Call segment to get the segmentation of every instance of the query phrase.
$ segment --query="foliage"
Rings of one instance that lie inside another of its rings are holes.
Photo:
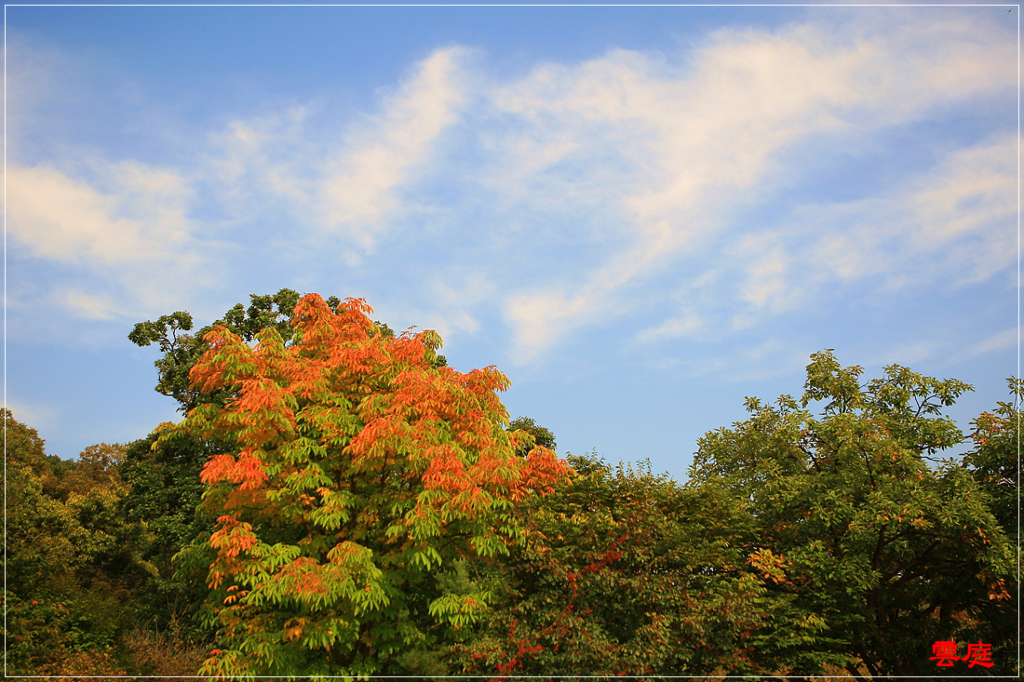
[[[360,299],[350,299],[334,310],[315,293],[301,299],[294,312],[289,344],[275,326],[260,331],[255,349],[223,325],[214,328],[204,339],[211,347],[190,373],[196,395],[233,395],[225,405],[211,402],[192,410],[181,425],[164,429],[164,440],[182,434],[236,444],[235,451],[213,456],[203,470],[205,506],[221,514],[209,544],[217,553],[207,575],[210,594],[203,617],[219,628],[220,645],[203,666],[202,674],[362,674],[406,671],[400,660],[411,651],[428,651],[438,638],[476,619],[490,597],[485,591],[456,595],[440,586],[435,571],[460,559],[501,553],[524,532],[511,512],[515,503],[560,481],[567,469],[550,450],[537,446],[524,460],[514,453],[526,436],[502,430],[509,419],[495,392],[507,388],[508,380],[493,367],[462,374],[436,363],[440,338],[432,331],[389,338],[365,315],[372,310]],[[198,565],[195,545],[181,553],[182,565]]]
[[[142,626],[137,624],[123,635],[126,665],[134,674],[149,676],[178,677],[192,677],[206,658],[209,650],[206,642],[196,640],[182,622],[174,620],[163,629]]]
[[[516,512],[529,522],[530,540],[491,570],[491,580],[502,596],[482,626],[465,643],[453,647],[453,659],[465,674],[589,675],[704,674],[754,670],[746,658],[746,643],[762,616],[760,582],[745,572],[738,551],[729,546],[731,511],[706,490],[685,489],[665,475],[653,476],[648,463],[639,469],[611,467],[594,457],[568,457],[576,474],[571,482],[545,498],[531,500]]]
[[[1017,547],[1017,566],[1002,578],[1004,584],[993,590],[989,600],[979,600],[977,606],[979,613],[972,614],[982,641],[992,643],[992,660],[1017,661],[1018,652],[1017,643],[1019,605],[1019,591],[1013,589],[1020,581],[1019,525],[1019,442],[1021,411],[1019,407],[1024,385],[1018,378],[1008,380],[1013,402],[998,402],[995,411],[981,414],[973,423],[974,431],[970,436],[975,447],[964,457],[964,463],[980,489],[989,496],[988,506],[1010,545]],[[1019,660],[1017,666],[1004,668],[1005,673],[1018,674]]]
[[[8,410],[5,414],[8,435],[8,456],[5,492],[8,511],[5,542],[8,559],[6,569],[8,590],[22,595],[51,593],[58,590],[62,579],[85,560],[77,550],[86,540],[86,532],[76,520],[64,503],[44,493],[44,479],[53,474],[45,469],[35,469],[32,465],[41,459],[41,450],[38,458],[25,451],[18,437],[28,430],[34,435],[36,430],[29,430],[13,419]]]
[[[195,569],[178,570],[172,563],[172,557],[203,534],[208,542],[217,515],[204,515],[198,506],[205,487],[199,475],[211,455],[238,450],[230,443],[217,443],[183,434],[157,443],[155,433],[129,447],[122,469],[131,489],[124,501],[124,511],[129,519],[146,525],[148,531],[141,558],[151,578],[140,594],[142,610],[159,629],[198,607],[205,595],[205,576],[198,576]],[[229,389],[200,394],[189,382],[189,371],[211,347],[204,338],[214,325],[203,327],[192,335],[193,317],[186,311],[178,311],[134,326],[128,338],[139,346],[158,344],[163,356],[155,362],[159,375],[156,391],[178,400],[180,411],[187,413],[202,401],[224,404],[233,396]],[[291,342],[293,333],[292,316],[300,294],[284,287],[274,295],[251,295],[249,308],[238,302],[216,322],[251,344],[263,329],[274,328],[286,343]],[[378,323],[375,331],[389,338],[395,335],[386,324]],[[342,301],[331,296],[326,303],[332,311],[337,312]],[[187,620],[190,636],[200,636],[199,624]],[[434,366],[445,366],[445,357],[434,354]]]
[[[159,631],[173,623],[191,637],[201,637],[199,626],[189,616],[205,599],[205,573],[185,573],[177,577],[172,559],[183,547],[204,534],[207,541],[214,528],[214,519],[201,513],[200,504],[205,487],[199,474],[211,455],[223,450],[217,444],[183,434],[157,442],[158,435],[154,433],[128,446],[120,473],[131,489],[122,501],[122,516],[130,522],[140,524],[145,530],[139,547],[139,563],[146,569],[147,577],[137,596],[141,617]]]
[[[940,412],[970,387],[958,381],[927,378],[896,365],[885,368],[886,378],[859,385],[860,367],[842,368],[829,351],[813,354],[801,403],[785,395],[773,407],[748,398],[751,419],[702,437],[692,471],[694,484],[721,486],[748,518],[756,537],[744,542],[745,562],[758,572],[775,603],[776,620],[753,637],[757,662],[764,668],[819,675],[838,653],[851,675],[865,668],[872,676],[934,672],[930,645],[937,640],[977,641],[985,629],[976,627],[989,600],[1002,600],[1013,576],[1013,549],[988,507],[989,498],[963,466],[949,460],[932,469],[925,459],[962,442],[962,433]],[[819,417],[806,409],[811,402],[824,403]],[[785,624],[807,623],[801,634]]]
[[[537,424],[533,418],[523,417],[521,416],[511,421],[506,430],[510,432],[522,431],[532,437],[532,441],[524,443],[517,451],[522,456],[526,456],[531,448],[538,445],[554,451],[556,448],[556,440],[553,432],[546,428]]]
[[[123,485],[119,469],[128,447],[122,444],[111,444],[103,443],[89,446],[81,452],[78,459],[63,477],[63,489],[69,494],[87,495],[91,490],[115,488]]]
[[[154,362],[160,376],[155,390],[178,401],[180,411],[186,414],[202,402],[224,402],[230,398],[230,393],[225,391],[201,394],[190,383],[189,374],[194,365],[210,348],[205,336],[216,326],[222,326],[249,343],[255,341],[259,333],[265,329],[275,329],[284,343],[290,343],[293,333],[292,316],[301,295],[291,289],[283,288],[274,295],[251,295],[248,309],[240,302],[228,310],[222,318],[192,334],[193,316],[186,311],[177,311],[160,317],[155,321],[147,321],[136,324],[128,336],[129,340],[142,347],[157,343],[164,356]],[[342,301],[333,295],[325,301],[331,311],[337,313]],[[393,337],[393,332],[384,324],[378,323],[377,331]],[[437,355],[433,359],[435,366],[443,366],[447,363],[443,356]]]
[[[3,416],[5,427],[5,444],[8,467],[16,465],[28,467],[30,476],[39,480],[42,492],[48,496],[64,500],[68,493],[64,482],[67,472],[73,468],[73,464],[54,455],[46,455],[43,441],[36,430],[18,422],[14,419],[11,411],[6,408],[0,408],[0,412]]]
[[[493,367],[462,374],[446,367],[436,333],[397,335],[369,319],[364,301],[304,297],[287,290],[229,309],[219,325],[191,334],[192,317],[183,311],[135,326],[132,341],[161,346],[159,390],[178,399],[189,417],[130,445],[90,445],[75,462],[47,455],[40,435],[4,410],[7,461],[6,592],[8,674],[49,675],[273,675],[705,675],[1016,675],[1019,574],[1018,462],[1021,380],[1009,381],[1013,399],[976,418],[968,441],[942,412],[970,387],[960,381],[932,379],[894,365],[880,378],[862,384],[860,367],[842,367],[829,351],[812,355],[801,400],[784,396],[771,406],[747,399],[748,419],[700,438],[690,478],[684,485],[640,467],[611,466],[593,456],[556,459],[554,433],[523,416],[511,422],[496,393],[509,384]],[[930,645],[942,641],[991,643],[993,667],[936,669]],[[959,460],[941,456],[965,441],[971,449]]]
[[[212,327],[204,327],[195,334],[186,333],[193,328],[193,318],[186,310],[160,316],[155,322],[149,321],[136,324],[127,338],[138,346],[148,346],[157,342],[164,356],[155,362],[160,376],[156,390],[177,400],[185,413],[198,405],[199,395],[189,384],[189,372],[196,362],[210,348],[203,339]],[[289,335],[290,329],[286,319],[300,296],[290,289],[283,289],[273,296],[251,296],[251,303],[247,312],[241,303],[234,305],[219,322],[250,342],[261,329],[272,326],[285,336]],[[212,396],[204,396],[205,401]]]
[[[25,601],[8,589],[6,606],[7,624],[7,672],[11,675],[115,675],[126,672],[116,665],[111,645],[82,640],[83,631],[80,623],[76,622],[75,613],[80,611],[75,604],[41,596]]]
[[[1001,527],[1014,544],[1018,540],[1019,462],[1019,447],[1021,411],[1019,407],[1021,398],[1024,393],[1024,381],[1012,378],[1008,382],[1014,403],[998,402],[995,411],[981,414],[972,424],[975,429],[970,437],[975,446],[964,459],[977,483],[992,497],[991,508]]]
[[[8,511],[6,539],[8,670],[15,673],[52,674],[82,674],[70,661],[105,661],[106,649],[115,645],[134,612],[124,601],[140,578],[133,559],[140,527],[123,521],[118,512],[124,488],[114,470],[105,468],[104,461],[112,466],[123,446],[102,445],[89,447],[77,463],[55,463],[44,453],[44,444],[37,432],[16,421],[9,411],[5,411],[7,465],[6,500]]]

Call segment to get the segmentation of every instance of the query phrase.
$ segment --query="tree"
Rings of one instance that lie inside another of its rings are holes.
[[[1015,402],[998,402],[996,410],[985,412],[972,422],[974,430],[970,437],[975,446],[966,456],[964,462],[977,482],[992,498],[991,508],[1002,529],[1015,545],[1019,532],[1018,504],[1019,500],[1019,446],[1021,410],[1019,406],[1024,390],[1024,381],[1009,378],[1008,385]]]
[[[206,596],[205,573],[199,575],[187,572],[177,577],[172,558],[195,539],[203,538],[207,544],[214,529],[215,518],[203,513],[200,505],[205,486],[200,477],[201,470],[211,456],[225,451],[226,446],[183,434],[157,442],[158,436],[154,433],[129,445],[119,471],[130,489],[122,501],[121,515],[127,522],[143,524],[146,530],[138,557],[148,570],[148,577],[138,594],[139,605],[146,618],[159,631],[175,623],[193,638],[202,637],[197,622],[191,618]]]
[[[757,671],[746,658],[748,640],[763,615],[761,583],[745,571],[738,550],[730,546],[733,513],[711,491],[683,487],[665,475],[653,476],[648,465],[613,468],[595,457],[568,456],[575,476],[546,497],[534,499],[516,511],[530,529],[529,540],[485,571],[485,580],[498,595],[492,609],[465,641],[452,648],[453,663],[462,673],[490,675],[691,675]]]
[[[65,462],[44,453],[44,443],[35,430],[16,421],[10,411],[4,410],[7,463],[5,498],[7,509],[5,554],[8,673],[38,675],[117,673],[105,648],[113,646],[133,615],[129,595],[140,579],[141,569],[135,562],[140,526],[125,522],[117,512],[125,489],[118,477],[115,462],[123,447],[102,444],[88,447],[77,462]]]
[[[975,447],[964,457],[964,464],[979,487],[990,498],[989,507],[1011,546],[1019,547],[1019,442],[1021,411],[1019,406],[1024,389],[1024,382],[1018,379],[1008,379],[1013,402],[998,402],[995,411],[982,413],[973,423],[974,430],[970,437]],[[996,585],[987,601],[979,601],[976,608],[983,613],[961,615],[974,618],[983,641],[991,643],[993,660],[1016,661],[1018,653],[1017,644],[1017,619],[1020,607],[1019,593],[1012,588],[1020,583],[1019,548],[1016,569],[1004,577],[1002,585]],[[1019,673],[1019,661],[1016,667],[1006,665],[1005,672],[1012,674]]]
[[[145,610],[160,627],[181,617],[185,611],[197,608],[205,592],[202,577],[197,582],[194,572],[186,570],[176,577],[171,558],[194,540],[205,534],[204,543],[212,532],[216,516],[207,518],[198,507],[205,486],[200,477],[202,468],[213,454],[237,450],[232,443],[219,443],[185,435],[157,442],[155,433],[129,446],[123,471],[130,489],[123,502],[124,514],[133,521],[146,523],[149,533],[143,552],[143,560],[151,571],[151,581],[140,595]],[[156,343],[164,354],[154,363],[158,370],[157,391],[178,401],[180,411],[186,414],[203,402],[227,403],[233,395],[229,389],[202,394],[189,383],[189,372],[211,347],[204,337],[217,325],[222,325],[251,345],[263,329],[274,328],[286,343],[291,343],[293,334],[292,317],[300,295],[291,289],[283,288],[274,295],[251,295],[248,308],[239,303],[228,310],[219,320],[192,333],[193,317],[186,311],[178,311],[135,325],[128,338],[143,348]],[[374,331],[390,338],[395,334],[386,324],[378,323]],[[325,301],[332,312],[337,312],[342,302],[336,296]],[[438,367],[446,365],[445,357],[435,354],[433,364]]]
[[[179,411],[185,414],[202,402],[225,402],[230,396],[224,392],[200,395],[189,382],[189,374],[194,365],[211,348],[204,337],[217,325],[224,327],[248,343],[255,341],[259,332],[270,327],[276,329],[284,343],[290,343],[293,334],[292,315],[301,295],[289,288],[283,288],[274,295],[251,295],[248,309],[240,302],[228,310],[222,318],[192,334],[193,318],[188,311],[177,311],[160,317],[155,321],[147,321],[136,324],[128,336],[129,340],[143,348],[156,342],[164,355],[155,362],[159,375],[156,391],[179,401]],[[338,312],[342,301],[333,295],[325,301],[332,312]],[[386,324],[378,323],[375,331],[393,337],[393,332]],[[445,366],[445,356],[436,355],[433,361],[436,366]]]
[[[556,450],[556,440],[553,432],[546,428],[537,424],[535,420],[531,418],[520,416],[510,422],[509,426],[506,430],[510,432],[523,431],[529,434],[533,438],[532,442],[524,444],[518,452],[524,457],[533,446],[541,446],[552,450]]]
[[[52,457],[45,454],[43,441],[36,430],[15,420],[11,411],[4,408],[2,412],[5,424],[5,452],[7,457],[5,499],[8,515],[5,541],[6,571],[8,592],[23,596],[59,593],[60,586],[85,558],[77,550],[85,540],[85,532],[61,500],[54,498],[46,489],[46,482],[54,480],[55,476],[50,466]]]
[[[90,491],[102,488],[117,487],[123,484],[119,470],[124,458],[127,446],[122,444],[112,444],[102,443],[89,446],[81,452],[72,469],[67,472],[64,477],[64,485],[69,493],[86,494]]]
[[[257,347],[219,324],[202,339],[211,346],[190,372],[193,395],[230,395],[227,403],[210,402],[192,409],[181,425],[165,427],[161,441],[182,434],[234,444],[232,451],[213,456],[203,468],[204,506],[220,516],[209,544],[217,553],[208,570],[209,595],[203,617],[219,630],[219,645],[202,669],[202,674],[338,674],[408,672],[418,651],[430,650],[437,640],[477,619],[491,597],[486,591],[453,592],[437,570],[466,558],[504,553],[524,532],[511,513],[515,502],[548,490],[567,475],[567,466],[548,449],[536,446],[523,460],[514,451],[528,436],[504,431],[509,416],[495,393],[508,387],[508,380],[493,367],[461,374],[436,362],[441,340],[434,332],[388,336],[365,315],[372,310],[360,299],[349,299],[333,309],[315,293],[301,298],[291,318],[290,344],[274,325],[257,333]],[[185,568],[203,564],[192,547],[178,557]]]
[[[721,486],[748,518],[754,534],[743,546],[746,563],[759,574],[774,601],[775,618],[754,636],[755,659],[763,668],[819,675],[830,665],[840,664],[853,676],[924,675],[936,673],[931,646],[937,640],[976,641],[992,632],[979,624],[990,601],[1007,599],[1006,589],[1015,574],[1013,548],[990,510],[990,498],[960,462],[936,459],[937,453],[961,443],[963,435],[941,411],[971,387],[959,381],[928,378],[896,365],[885,368],[885,377],[860,385],[861,367],[842,368],[829,350],[812,355],[801,402],[784,395],[773,407],[748,398],[749,420],[707,434],[700,442],[691,475],[696,484]],[[1011,670],[1016,662],[1003,660],[990,672]],[[811,402],[822,406],[819,417],[806,408]],[[793,632],[794,622],[806,624],[804,633]]]

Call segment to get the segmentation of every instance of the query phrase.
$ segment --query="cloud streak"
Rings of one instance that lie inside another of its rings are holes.
[[[185,179],[175,172],[131,161],[98,165],[99,187],[49,166],[7,167],[7,230],[14,247],[30,257],[62,263],[86,274],[81,280],[116,282],[117,295],[86,291],[76,286],[60,285],[50,295],[78,316],[99,319],[136,314],[146,301],[168,304],[170,291],[187,289],[186,281],[202,282],[203,250],[209,246],[196,239],[194,223],[186,216],[193,194]]]
[[[394,216],[400,204],[399,190],[414,178],[416,171],[429,161],[436,142],[445,129],[457,121],[460,107],[466,102],[461,66],[468,57],[468,49],[450,48],[437,51],[418,65],[412,77],[382,103],[382,112],[360,129],[350,134],[344,149],[334,158],[328,159],[326,175],[319,186],[316,199],[322,211],[324,225],[329,229],[343,232],[366,251],[373,247],[379,233],[385,229],[387,218]]]
[[[807,22],[776,29],[721,29],[690,48],[668,53],[616,49],[573,63],[541,62],[513,81],[489,74],[483,51],[461,46],[439,48],[411,67],[406,78],[378,96],[375,110],[337,119],[318,101],[258,116],[234,115],[225,127],[195,136],[206,141],[194,165],[95,161],[87,175],[56,163],[9,168],[9,231],[26,254],[38,259],[81,266],[120,284],[120,291],[54,290],[54,295],[83,315],[104,318],[127,297],[160,297],[170,278],[202,273],[227,281],[237,269],[207,270],[209,245],[231,241],[246,253],[246,268],[267,267],[280,253],[258,243],[288,244],[314,266],[389,270],[406,242],[431,244],[421,281],[407,283],[405,307],[446,322],[455,333],[477,334],[486,310],[512,333],[508,354],[519,363],[538,361],[579,331],[631,316],[662,316],[630,337],[643,345],[731,333],[801,308],[835,284],[875,278],[890,290],[942,280],[955,287],[981,281],[1009,267],[1015,199],[1014,139],[1004,134],[948,145],[894,187],[845,198],[793,199],[769,221],[752,227],[736,217],[785,196],[822,157],[921,121],[932,121],[1011,93],[1016,78],[1013,36],[964,12],[947,21],[889,9],[843,23]],[[139,294],[143,271],[157,283]]]
[[[994,66],[1013,58],[1009,40],[985,42],[978,24],[941,23],[921,28],[918,21],[878,30],[858,25],[837,36],[814,26],[798,26],[774,33],[753,30],[721,31],[679,66],[659,56],[619,50],[574,67],[543,65],[522,81],[499,90],[495,105],[519,117],[526,129],[524,145],[507,138],[505,148],[533,150],[539,140],[553,140],[545,168],[507,153],[505,166],[528,166],[522,194],[539,191],[528,179],[543,173],[580,176],[588,197],[603,189],[602,210],[621,217],[617,226],[626,248],[617,248],[575,282],[557,281],[539,291],[509,294],[505,315],[514,329],[517,358],[528,362],[577,327],[632,310],[641,302],[626,292],[668,268],[725,252],[732,261],[747,262],[746,279],[733,299],[757,311],[784,312],[797,306],[806,293],[790,279],[795,261],[775,230],[743,237],[739,253],[722,248],[722,236],[744,230],[723,220],[732,206],[755,203],[770,194],[778,176],[792,176],[795,169],[782,166],[778,153],[810,139],[856,135],[921,119],[937,106],[951,106],[1013,87]],[[918,232],[947,243],[935,230],[970,231],[1006,217],[1006,174],[988,169],[989,156],[1010,148],[1002,140],[964,159],[974,176],[925,178],[911,200]],[[840,239],[819,246],[848,277],[866,269]],[[641,335],[650,339],[689,327],[666,323]],[[981,205],[956,204],[950,189],[976,197]],[[887,226],[897,235],[906,230],[892,220]],[[745,327],[756,318],[733,320]],[[576,198],[571,190],[564,197],[571,204]]]

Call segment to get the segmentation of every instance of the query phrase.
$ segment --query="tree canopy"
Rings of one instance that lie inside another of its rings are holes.
[[[557,456],[555,433],[528,416],[511,420],[499,397],[510,381],[493,366],[463,373],[447,366],[436,332],[394,334],[361,299],[326,299],[284,290],[234,306],[218,322],[192,333],[192,316],[182,310],[135,326],[130,336],[139,345],[160,345],[158,391],[176,399],[185,417],[129,444],[93,444],[73,462],[47,455],[40,435],[5,410],[8,674],[21,675],[272,675],[573,676],[850,676],[856,679],[1018,674],[1020,379],[1009,380],[1012,399],[975,418],[966,437],[945,413],[971,386],[893,365],[870,381],[859,366],[843,367],[829,349],[811,356],[800,398],[746,399],[747,418],[699,438],[688,480],[679,482],[642,464],[613,466],[595,454]]]
[[[508,388],[507,378],[492,367],[463,374],[432,362],[441,339],[432,331],[391,337],[376,332],[364,301],[352,298],[333,311],[318,295],[305,296],[296,306],[289,346],[274,326],[260,331],[255,349],[222,325],[205,335],[210,348],[191,371],[191,380],[200,396],[228,389],[233,397],[226,404],[208,403],[192,410],[181,425],[166,429],[165,438],[181,432],[238,444],[239,452],[214,455],[203,469],[204,505],[222,514],[209,544],[218,552],[207,577],[210,595],[204,617],[219,628],[222,645],[203,666],[206,674],[281,674],[300,669],[314,675],[406,671],[399,654],[431,645],[433,624],[457,629],[479,617],[490,598],[486,591],[463,594],[444,590],[433,573],[459,559],[503,553],[522,533],[512,507],[533,493],[547,491],[568,473],[565,464],[545,447],[534,447],[524,459],[515,454],[524,437],[503,430],[509,419],[495,392]]]
[[[1013,601],[1008,589],[1017,580],[1016,549],[992,510],[993,494],[977,482],[986,474],[969,470],[971,463],[996,464],[977,452],[964,463],[949,459],[930,467],[929,458],[964,441],[960,430],[941,411],[971,387],[959,381],[928,378],[896,365],[885,368],[885,377],[860,385],[861,367],[841,367],[829,350],[813,355],[801,401],[783,395],[774,406],[748,399],[749,420],[708,433],[700,442],[692,471],[692,484],[720,487],[747,517],[746,563],[759,574],[774,600],[774,615],[752,640],[764,667],[804,674],[822,672],[826,664],[840,665],[854,676],[922,675],[935,670],[931,646],[937,640],[975,641],[983,635],[1007,654],[1012,631],[997,633],[985,621]],[[995,465],[1007,476],[1009,460]],[[818,415],[807,409],[812,403],[821,406]]]
[[[247,343],[253,343],[262,330],[272,328],[276,330],[285,344],[291,343],[293,331],[292,318],[301,295],[294,290],[283,288],[275,294],[261,295],[251,294],[248,308],[238,302],[218,320],[192,334],[193,316],[187,311],[178,311],[161,316],[155,321],[148,320],[136,324],[127,338],[142,348],[157,343],[163,356],[155,362],[160,377],[155,390],[178,401],[180,411],[185,413],[200,404],[200,395],[191,384],[189,374],[192,368],[209,348],[206,336],[216,326],[222,326],[238,336]],[[326,305],[336,314],[343,302],[335,296],[326,298]],[[201,396],[202,402],[227,400],[227,396],[222,394],[206,394]],[[375,331],[393,337],[393,331],[385,324],[378,322]],[[435,366],[443,366],[447,363],[444,356],[434,354],[432,361]]]

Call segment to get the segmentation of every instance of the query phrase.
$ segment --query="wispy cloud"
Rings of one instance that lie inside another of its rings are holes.
[[[924,286],[938,279],[956,286],[987,278],[1005,270],[1015,259],[1017,237],[1013,228],[1016,211],[1016,140],[1014,135],[1003,134],[968,147],[951,151],[927,172],[893,188],[886,194],[852,202],[802,206],[793,213],[793,222],[787,226],[791,236],[799,236],[804,246],[797,254],[812,279],[849,281],[869,277],[880,278],[888,289]]]
[[[955,364],[975,357],[993,353],[1010,348],[1016,347],[1019,341],[1019,330],[1015,328],[1008,328],[988,336],[957,353],[951,354],[950,363]]]
[[[839,36],[808,25],[777,32],[723,30],[682,64],[662,56],[619,50],[577,66],[543,65],[522,81],[497,90],[494,106],[517,117],[522,133],[503,137],[502,168],[525,168],[519,175],[506,169],[500,178],[519,183],[520,194],[545,198],[552,191],[588,216],[588,202],[601,195],[599,211],[618,217],[614,250],[597,266],[568,280],[557,278],[535,291],[509,293],[505,314],[515,330],[517,357],[527,361],[579,326],[620,313],[644,304],[625,292],[667,268],[716,252],[721,234],[743,229],[723,220],[730,207],[763,199],[777,183],[776,174],[790,177],[798,169],[782,167],[776,153],[813,136],[863,134],[865,128],[896,125],[921,118],[929,108],[1007,89],[1013,84],[991,65],[1005,60],[1009,42],[978,40],[979,26],[934,25],[924,29],[937,43],[916,38],[917,23],[874,32],[867,25]],[[961,168],[959,177],[929,177],[922,181],[914,198],[921,221],[948,214],[942,223],[958,231],[1004,216],[1004,175],[983,169],[992,156],[1008,149],[1002,139],[986,151],[969,156],[977,173]],[[769,233],[742,237],[740,252],[717,251],[740,263],[748,261],[737,298],[755,311],[781,312],[793,308],[806,294],[797,278],[789,278],[793,255]],[[837,270],[851,276],[862,266],[843,244],[822,242],[820,248],[835,255]],[[951,198],[944,181],[975,197],[985,189],[981,207]],[[668,322],[647,332],[646,338],[663,337],[674,326]],[[554,178],[551,191],[538,186],[540,178]],[[946,197],[940,205],[928,202],[930,192]],[[733,321],[743,327],[754,320],[747,314]],[[595,229],[607,233],[608,222],[601,220]],[[951,200],[959,210],[943,214]],[[546,156],[532,153],[543,146]]]
[[[225,129],[208,134],[209,142],[200,167],[194,170],[197,180],[215,188],[224,214],[229,220],[237,222],[254,220],[269,208],[282,205],[290,212],[311,202],[320,179],[313,169],[324,154],[323,144],[314,142],[316,135],[306,125],[315,107],[311,104],[246,119],[236,118]]]
[[[371,249],[379,233],[385,228],[387,217],[393,217],[399,205],[398,190],[412,180],[415,173],[428,163],[437,140],[443,131],[457,120],[459,107],[467,100],[461,67],[470,52],[462,48],[450,48],[437,51],[418,65],[413,76],[383,103],[381,112],[364,125],[351,132],[344,148],[327,162],[327,173],[319,187],[317,199],[327,228],[344,232],[363,249]]]
[[[822,141],[841,147],[1013,91],[1014,36],[962,13],[947,21],[888,9],[852,21],[793,24],[778,30],[720,30],[694,46],[670,54],[619,49],[576,63],[540,62],[524,76],[511,81],[487,73],[485,53],[465,47],[440,48],[412,67],[406,78],[379,96],[374,110],[336,121],[318,101],[256,116],[238,113],[225,127],[195,136],[206,143],[193,166],[97,161],[86,174],[56,164],[13,166],[8,172],[10,233],[32,256],[103,271],[127,291],[138,287],[140,268],[150,272],[200,272],[207,244],[234,238],[227,227],[275,220],[274,238],[297,249],[313,265],[327,261],[388,268],[390,254],[423,229],[416,216],[434,216],[438,249],[407,288],[407,306],[457,333],[478,333],[483,309],[495,311],[513,333],[508,353],[521,364],[535,360],[582,329],[638,313],[663,316],[630,337],[642,345],[731,332],[797,309],[834,284],[874,277],[891,289],[939,280],[963,285],[1007,268],[1013,253],[1012,231],[1003,229],[1015,211],[1015,140],[1003,135],[946,151],[893,188],[841,201],[801,199],[764,226],[743,225],[736,213],[776,199],[812,166]],[[116,301],[96,291],[73,289],[59,294],[84,315],[104,317]],[[256,240],[248,239],[246,266],[252,269],[278,253],[256,254]]]
[[[77,284],[65,281],[57,284],[49,297],[62,307],[86,318],[109,319],[121,315],[134,315],[152,304],[171,305],[170,292],[188,290],[187,282],[202,286],[205,245],[196,238],[195,225],[187,215],[193,193],[185,180],[173,170],[155,168],[133,161],[111,164],[96,162],[91,183],[47,166],[23,167],[9,165],[7,175],[7,230],[20,254],[62,263],[81,273]],[[115,283],[115,293],[94,291],[105,284]]]
[[[871,366],[885,366],[893,364],[898,364],[902,366],[910,366],[932,359],[949,345],[948,341],[942,340],[929,340],[917,342],[897,344],[885,349],[879,354],[873,357],[869,357],[859,364]]]
[[[703,322],[699,316],[690,311],[686,311],[682,314],[669,319],[657,326],[644,330],[636,337],[640,343],[649,343],[669,339],[675,339],[690,336],[702,328]]]

